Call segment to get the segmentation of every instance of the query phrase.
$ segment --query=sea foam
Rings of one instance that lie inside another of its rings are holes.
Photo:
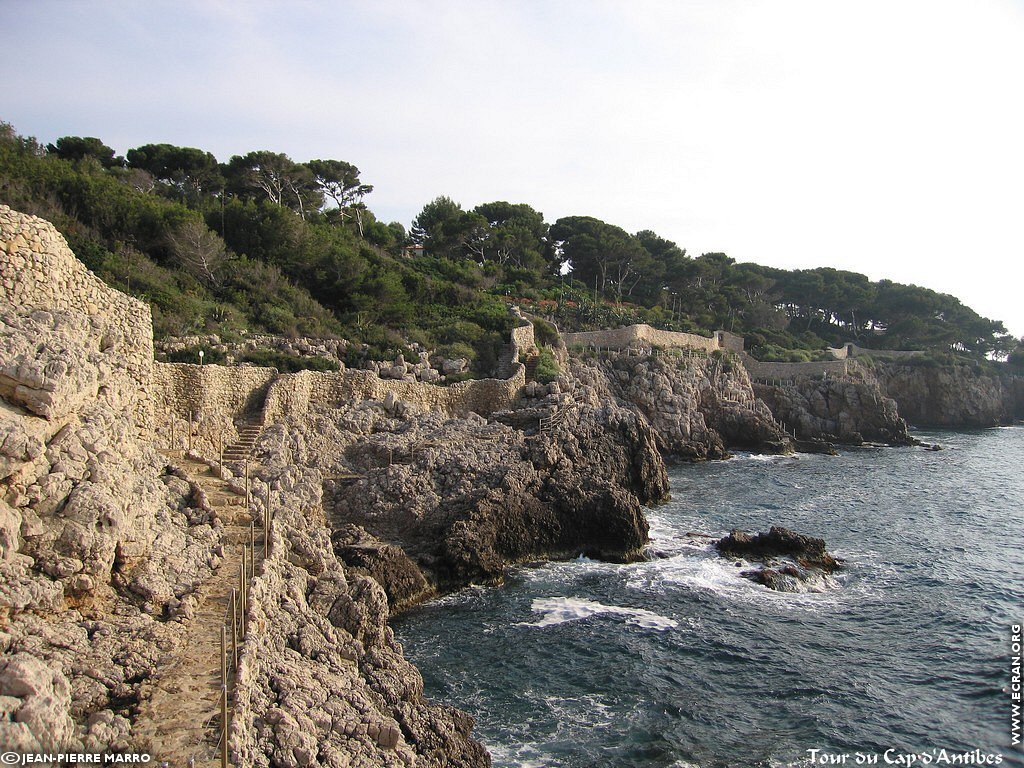
[[[563,597],[537,598],[532,601],[532,611],[545,614],[538,622],[522,623],[526,626],[543,627],[582,620],[601,615],[624,617],[627,624],[658,631],[664,631],[678,627],[678,622],[670,618],[642,609],[606,605],[599,602],[580,598]]]

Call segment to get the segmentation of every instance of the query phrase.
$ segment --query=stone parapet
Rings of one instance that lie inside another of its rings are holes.
[[[722,348],[722,337],[718,334],[710,338],[694,334],[660,330],[645,324],[639,324],[616,329],[562,334],[567,347],[583,347],[592,346],[614,348],[618,349],[632,347],[688,348],[712,351]],[[738,338],[742,350],[742,338],[730,334],[729,344],[734,344]]]

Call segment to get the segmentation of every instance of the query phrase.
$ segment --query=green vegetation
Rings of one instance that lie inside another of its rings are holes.
[[[547,347],[541,347],[538,355],[534,373],[534,377],[538,382],[546,384],[551,382],[557,379],[560,373],[560,367],[551,350]]]
[[[513,302],[572,331],[645,322],[661,328],[707,334],[717,327],[746,335],[751,353],[766,359],[819,360],[826,346],[854,340],[863,347],[925,349],[975,358],[1009,355],[1018,366],[1022,354],[1001,323],[983,318],[950,295],[830,268],[789,271],[736,262],[722,253],[696,256],[649,230],[634,234],[590,216],[568,216],[549,224],[529,204],[494,201],[468,210],[443,195],[426,204],[407,232],[400,222],[379,222],[364,201],[372,190],[352,163],[331,158],[297,162],[278,152],[256,151],[221,162],[203,149],[151,143],[129,150],[123,158],[98,138],[66,136],[45,147],[0,122],[0,202],[53,221],[82,260],[105,281],[152,304],[156,335],[274,333],[351,339],[350,361],[391,358],[414,342],[450,357],[468,357],[479,374],[489,372],[513,322],[507,308]],[[535,324],[540,344],[553,343],[553,328],[542,321]]]
[[[201,345],[178,350],[168,353],[167,358],[168,362],[199,364],[220,364],[224,362],[225,358],[224,354],[205,345]]]
[[[246,352],[242,357],[242,361],[263,367],[273,367],[284,373],[289,373],[303,370],[322,371],[336,371],[340,368],[336,361],[322,357],[294,355],[272,350],[258,349]]]

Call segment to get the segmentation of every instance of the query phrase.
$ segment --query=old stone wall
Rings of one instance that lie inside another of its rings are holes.
[[[236,439],[236,422],[248,419],[270,424],[287,416],[302,416],[319,408],[367,399],[383,401],[389,398],[414,412],[436,411],[448,415],[465,415],[471,412],[485,415],[507,408],[517,400],[526,381],[525,367],[519,362],[512,363],[512,375],[507,379],[469,380],[446,386],[423,382],[381,378],[376,371],[348,369],[336,372],[305,371],[280,375],[276,369],[252,366],[228,366],[157,362],[152,364],[153,416],[160,444],[179,448],[188,445],[187,430],[191,431],[193,448],[211,456],[221,444],[228,444]],[[520,352],[534,348],[534,326],[526,319],[511,332],[511,346],[517,361]]]
[[[251,366],[229,366],[164,363],[156,362],[153,366],[153,420],[156,427],[156,440],[159,445],[176,449],[190,446],[204,455],[213,456],[237,439],[237,421],[260,419],[269,385],[278,375],[277,369]],[[189,443],[188,429],[193,434]]]
[[[135,416],[137,426],[145,432],[153,426],[149,386],[153,361],[152,319],[149,307],[144,303],[108,287],[75,257],[63,236],[48,221],[14,211],[8,206],[0,205],[0,310],[27,314],[33,310],[85,316],[92,327],[88,335],[88,352],[108,353],[124,360],[124,365],[109,366],[96,381],[94,396],[102,392],[107,399]],[[19,381],[16,370],[5,371],[10,386],[45,389],[46,382]]]
[[[320,372],[306,371],[278,376],[268,389],[264,414],[265,421],[269,424],[288,416],[299,417],[323,407],[335,407],[339,404],[361,400],[386,401],[389,397],[402,402],[414,412],[434,411],[450,415],[465,415],[471,412],[487,415],[510,406],[518,399],[522,388],[526,383],[524,366],[518,363],[510,379],[485,379],[464,381],[449,386],[381,379],[372,371],[348,370],[337,372]]]
[[[920,351],[904,350],[893,350],[871,349],[861,347],[854,343],[849,343],[837,348],[828,348],[828,352],[835,358],[841,360],[867,356],[884,359],[903,359],[915,357],[924,354]]]
[[[645,324],[639,324],[616,329],[562,334],[568,347],[580,347],[591,346],[619,348],[647,346],[669,348],[688,348],[712,351],[721,348],[720,335],[710,338],[693,334],[660,330]],[[732,338],[729,343],[734,343],[734,339],[740,339],[740,349],[742,349],[742,339],[729,334]]]
[[[718,343],[719,347],[723,349],[740,353],[744,352],[744,337],[724,330],[719,330],[714,332],[714,336]]]
[[[510,341],[516,351],[515,360],[520,360],[520,353],[527,351],[536,347],[535,333],[533,323],[524,318],[522,324],[512,329]]]
[[[788,379],[804,377],[843,376],[849,375],[849,364],[847,360],[839,360],[791,363],[779,362],[761,362],[756,360],[748,355],[743,355],[743,363],[752,378],[757,380]]]

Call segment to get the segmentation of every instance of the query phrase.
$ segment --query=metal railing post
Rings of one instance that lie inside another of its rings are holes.
[[[239,606],[240,610],[239,623],[239,635],[243,640],[245,636],[245,623],[246,601],[245,587],[246,555],[245,546],[243,543],[242,548],[242,561],[240,566],[239,579]]]
[[[232,645],[234,668],[237,669],[238,659],[238,626],[237,622],[238,614],[238,608],[236,594],[236,588],[231,588],[231,614],[232,636]]]
[[[270,537],[271,515],[271,487],[268,481],[267,488],[266,503],[264,525],[264,559],[266,560],[269,556]]]
[[[221,755],[221,768],[228,768],[228,732],[229,728],[228,717],[228,684],[226,627],[222,624],[220,636],[221,654],[221,677],[222,681],[221,692],[221,718],[222,732]]]

